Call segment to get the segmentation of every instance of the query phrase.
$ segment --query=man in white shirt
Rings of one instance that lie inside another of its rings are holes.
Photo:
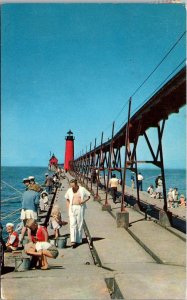
[[[83,187],[78,185],[76,179],[72,179],[70,182],[70,186],[71,186],[68,190],[65,195],[65,197],[67,201],[67,206],[69,210],[70,227],[70,231],[71,245],[74,249],[77,245],[82,243],[82,232],[84,217],[86,205],[86,203],[90,198],[90,193]]]
[[[109,185],[111,192],[113,200],[113,203],[117,204],[116,203],[117,193],[117,189],[119,184],[119,180],[117,179],[115,174],[113,174],[109,182]]]
[[[143,177],[140,171],[138,174],[138,182],[139,190],[142,191],[143,189],[143,185],[142,185],[144,177],[143,179]]]

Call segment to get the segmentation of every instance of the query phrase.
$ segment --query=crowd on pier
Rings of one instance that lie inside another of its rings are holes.
[[[30,176],[23,179],[23,183],[25,187],[25,190],[22,195],[22,202],[20,218],[22,222],[21,222],[17,228],[15,228],[14,224],[10,222],[6,224],[6,229],[8,236],[6,243],[2,240],[2,246],[6,252],[11,252],[19,249],[20,250],[24,249],[23,242],[24,244],[24,238],[27,232],[27,242],[25,246],[25,250],[26,254],[31,255],[32,259],[31,267],[36,265],[36,262],[38,262],[38,267],[42,269],[48,269],[47,257],[54,258],[58,257],[58,250],[55,245],[51,245],[48,241],[48,232],[46,227],[38,224],[38,215],[49,210],[50,205],[50,201],[49,197],[55,187],[59,187],[60,183],[60,179],[64,177],[64,173],[62,169],[58,168],[53,175],[45,174],[45,179],[43,185],[39,185],[35,180],[35,176]],[[54,236],[56,240],[59,235],[59,230],[62,225],[66,225],[68,222],[63,221],[61,215],[60,208],[56,205],[54,205],[51,211],[50,218],[50,222],[52,227],[54,231]],[[19,236],[18,233],[21,229],[21,233]],[[2,225],[1,228],[2,231]]]
[[[186,200],[184,194],[180,194],[179,196],[179,192],[177,187],[173,187],[175,188],[169,188],[167,195],[167,204],[168,208],[175,208],[180,206],[185,207],[186,205]],[[155,180],[155,188],[153,184],[150,184],[148,188],[147,187],[147,192],[150,196],[151,198],[158,199],[163,199],[163,180],[162,175],[158,175]],[[141,173],[138,173],[138,177],[137,175],[139,190],[142,191],[143,189],[143,182],[144,178]],[[135,180],[134,173],[132,173],[131,176],[131,187],[133,191],[135,187]]]
[[[6,230],[8,234],[7,242],[3,244],[5,251],[10,252],[18,250],[23,250],[27,255],[31,256],[31,261],[30,268],[39,268],[43,270],[48,269],[48,263],[47,258],[55,258],[59,255],[58,246],[58,241],[60,238],[60,234],[59,230],[63,225],[67,225],[69,223],[63,220],[59,206],[56,204],[50,203],[50,196],[54,191],[54,187],[61,187],[61,183],[65,176],[63,169],[59,169],[52,176],[47,173],[45,175],[45,181],[42,186],[35,182],[34,175],[23,179],[23,184],[26,186],[22,196],[22,203],[20,219],[21,219],[20,228],[15,228],[14,224],[10,222],[6,224]],[[84,215],[86,206],[86,202],[90,199],[90,193],[83,187],[78,185],[77,179],[72,179],[70,182],[70,187],[66,192],[65,197],[69,214],[71,248],[75,248],[82,243],[82,238]],[[50,213],[50,218],[45,225],[49,225],[54,230],[53,239],[49,241],[49,235],[47,227],[39,222],[38,215],[45,211],[49,212],[49,208],[51,208]],[[21,230],[21,234],[17,235],[19,230]]]
[[[182,193],[179,197],[179,195],[178,188],[176,187],[172,188],[169,188],[169,190],[167,194],[167,202],[168,208],[175,208],[181,206],[186,206],[186,202],[185,197]],[[163,197],[163,180],[161,175],[160,175],[156,177],[155,182],[155,191],[153,185],[150,185],[147,190],[148,194],[149,192],[150,197],[157,199],[162,199]]]
[[[6,229],[8,236],[6,243],[2,243],[5,250],[9,252],[20,249],[24,249],[26,253],[32,257],[31,264],[31,268],[39,268],[45,270],[48,268],[48,264],[47,257],[52,258],[56,258],[59,253],[57,247],[57,241],[60,235],[59,229],[64,225],[69,223],[63,220],[59,206],[55,204],[51,207],[50,199],[50,194],[53,194],[54,187],[60,187],[62,179],[65,178],[65,173],[63,169],[58,168],[53,175],[45,174],[44,184],[40,185],[35,181],[34,175],[23,179],[23,183],[25,187],[22,197],[22,204],[20,218],[21,219],[20,228],[15,228],[14,224],[10,222],[6,224]],[[77,180],[74,179],[70,181],[70,186],[65,195],[69,212],[70,233],[71,245],[73,248],[82,243],[82,231],[86,201],[90,200],[90,193],[83,187],[78,185]],[[168,208],[174,208],[180,206],[186,206],[186,201],[183,194],[179,195],[178,188],[170,188],[167,195]],[[161,174],[155,178],[155,189],[152,184],[148,187],[147,192],[152,198],[159,199],[163,199],[163,180]],[[110,178],[107,178],[108,182],[108,187],[111,193],[113,201],[116,205],[118,196],[118,187],[122,184],[121,180],[117,178],[116,174],[111,174]],[[38,222],[38,215],[44,212],[48,212],[50,207],[51,209],[49,222],[54,234],[54,243],[49,243],[49,236],[47,228]],[[139,172],[137,175],[137,184],[141,192],[143,189],[143,175]],[[100,182],[97,169],[91,173],[91,179],[93,183]],[[134,172],[131,175],[132,190],[135,188],[135,183]],[[24,245],[24,238],[27,232],[27,243]],[[21,231],[21,234],[18,235],[17,231]]]

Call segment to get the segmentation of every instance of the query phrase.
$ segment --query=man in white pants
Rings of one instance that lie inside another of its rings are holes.
[[[67,199],[67,206],[69,210],[70,227],[70,231],[71,245],[74,249],[77,245],[82,243],[82,232],[84,217],[86,205],[86,203],[90,198],[90,193],[83,187],[78,185],[76,179],[72,179],[70,182],[70,186],[71,186],[68,190],[65,195],[66,201]]]

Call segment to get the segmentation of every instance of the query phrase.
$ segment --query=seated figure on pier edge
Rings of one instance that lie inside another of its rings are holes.
[[[18,233],[15,231],[14,230],[14,224],[12,223],[7,223],[6,226],[6,230],[9,235],[8,238],[6,245],[6,251],[10,252],[14,250],[17,250],[18,249],[19,239]]]
[[[180,196],[179,202],[179,206],[184,206],[185,208],[186,204],[186,200],[184,195],[182,193]]]
[[[156,199],[160,199],[163,198],[163,184],[162,177],[160,176],[157,181],[157,186],[155,190],[156,195]]]
[[[45,191],[43,191],[40,195],[40,201],[39,199],[40,203],[39,201],[40,210],[43,211],[47,211],[49,207],[48,202],[49,201],[48,197],[48,193]]]
[[[153,194],[154,190],[154,189],[153,185],[150,185],[147,190],[147,191],[151,196]]]

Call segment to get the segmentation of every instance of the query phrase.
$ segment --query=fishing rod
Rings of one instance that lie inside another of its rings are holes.
[[[4,203],[10,200],[12,200],[17,199],[22,197],[20,196],[15,196],[17,197],[13,197],[1,200],[1,203]]]
[[[19,210],[20,212],[20,208],[16,210],[11,213],[8,214],[1,218],[1,221],[14,214],[18,212]]]
[[[2,180],[1,181],[1,182],[10,187],[19,193],[22,194],[22,192],[21,192],[9,184]]]

